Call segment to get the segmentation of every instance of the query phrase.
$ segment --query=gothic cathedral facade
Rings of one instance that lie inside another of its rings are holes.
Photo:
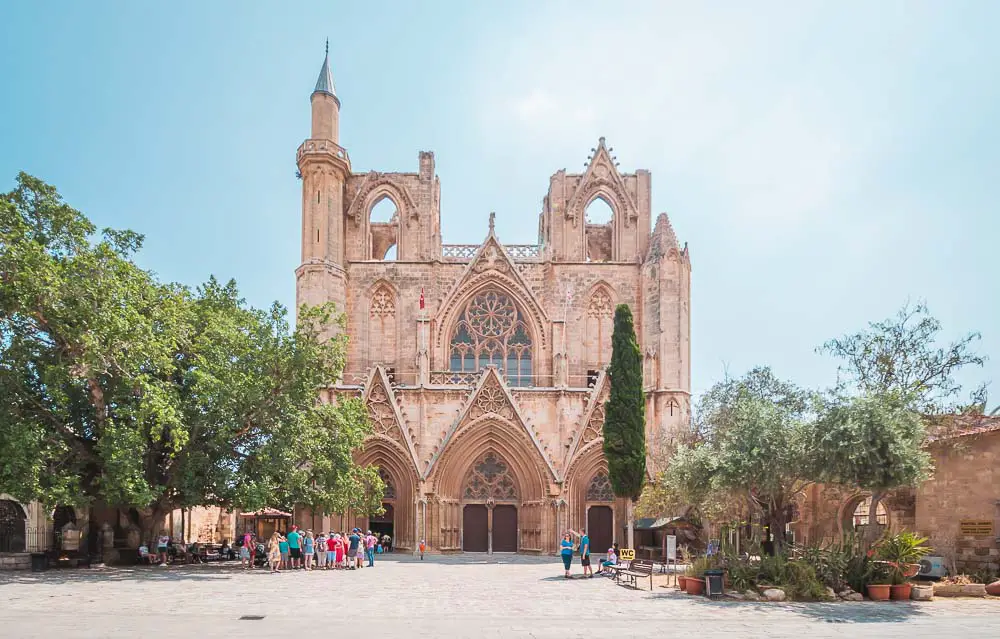
[[[358,525],[391,534],[399,550],[413,549],[423,539],[432,553],[454,551],[555,553],[561,530],[587,528],[598,553],[623,536],[626,505],[612,495],[601,445],[614,307],[623,302],[631,307],[643,356],[648,441],[652,442],[686,423],[690,414],[690,263],[687,248],[679,245],[666,213],[651,219],[651,176],[646,170],[622,174],[602,138],[581,175],[561,170],[552,175],[539,218],[537,245],[505,245],[494,231],[493,217],[480,245],[450,245],[442,243],[439,182],[432,152],[420,152],[416,173],[355,172],[338,135],[340,107],[327,58],[311,98],[312,134],[296,151],[302,183],[302,262],[296,271],[297,305],[333,302],[345,313],[349,343],[344,377],[322,392],[324,402],[355,395],[366,402],[375,430],[358,454],[361,463],[377,465],[386,484],[385,514],[369,518],[342,515],[340,525]],[[611,221],[588,222],[586,210],[597,199],[611,207]],[[396,209],[390,219],[372,220],[372,209],[387,199]]]

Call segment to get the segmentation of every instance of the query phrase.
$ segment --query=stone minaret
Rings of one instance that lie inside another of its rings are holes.
[[[336,95],[330,67],[327,42],[327,52],[314,90],[311,96],[312,120],[311,136],[297,150],[297,164],[302,181],[302,263],[296,271],[296,301],[298,306],[319,304],[329,301],[335,302],[340,311],[344,311],[346,304],[346,273],[344,267],[344,200],[345,184],[351,172],[348,154],[339,144],[339,119],[340,101]]]

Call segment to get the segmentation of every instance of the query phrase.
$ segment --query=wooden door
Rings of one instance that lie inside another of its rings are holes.
[[[470,552],[488,552],[488,511],[485,504],[466,504],[463,510],[463,551]]]
[[[587,522],[587,531],[591,544],[591,553],[596,555],[605,553],[613,544],[613,515],[611,507],[607,506],[591,506],[588,511]]]
[[[493,552],[517,552],[518,517],[516,506],[507,504],[495,506],[493,510],[492,545]]]

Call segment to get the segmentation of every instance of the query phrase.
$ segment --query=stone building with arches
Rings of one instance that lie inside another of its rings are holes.
[[[666,213],[652,219],[650,172],[621,172],[610,148],[601,137],[581,174],[560,170],[551,176],[538,219],[538,242],[530,245],[504,244],[497,235],[491,213],[480,245],[444,244],[441,229],[441,186],[432,152],[420,152],[414,173],[358,171],[339,142],[340,102],[326,58],[311,98],[312,132],[296,151],[302,186],[302,262],[296,270],[297,305],[333,302],[345,312],[349,343],[343,379],[321,392],[323,402],[358,396],[366,403],[375,431],[358,454],[358,462],[377,465],[387,485],[384,515],[369,518],[348,513],[334,516],[333,527],[360,525],[392,534],[397,548],[413,549],[422,538],[432,552],[555,552],[561,530],[588,528],[596,548],[606,547],[622,535],[625,507],[611,492],[601,446],[614,307],[622,302],[631,306],[643,355],[648,439],[666,437],[690,419],[690,262],[687,247],[679,244]]]

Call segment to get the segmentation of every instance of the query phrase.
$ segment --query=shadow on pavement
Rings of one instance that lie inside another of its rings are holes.
[[[770,602],[746,602],[727,600],[711,600],[705,597],[689,596],[679,594],[653,593],[652,599],[682,599],[698,606],[717,607],[738,607],[744,610],[750,610],[765,612],[778,610],[795,614],[815,620],[831,623],[892,623],[904,621],[927,615],[920,608],[920,604],[912,602]]]

